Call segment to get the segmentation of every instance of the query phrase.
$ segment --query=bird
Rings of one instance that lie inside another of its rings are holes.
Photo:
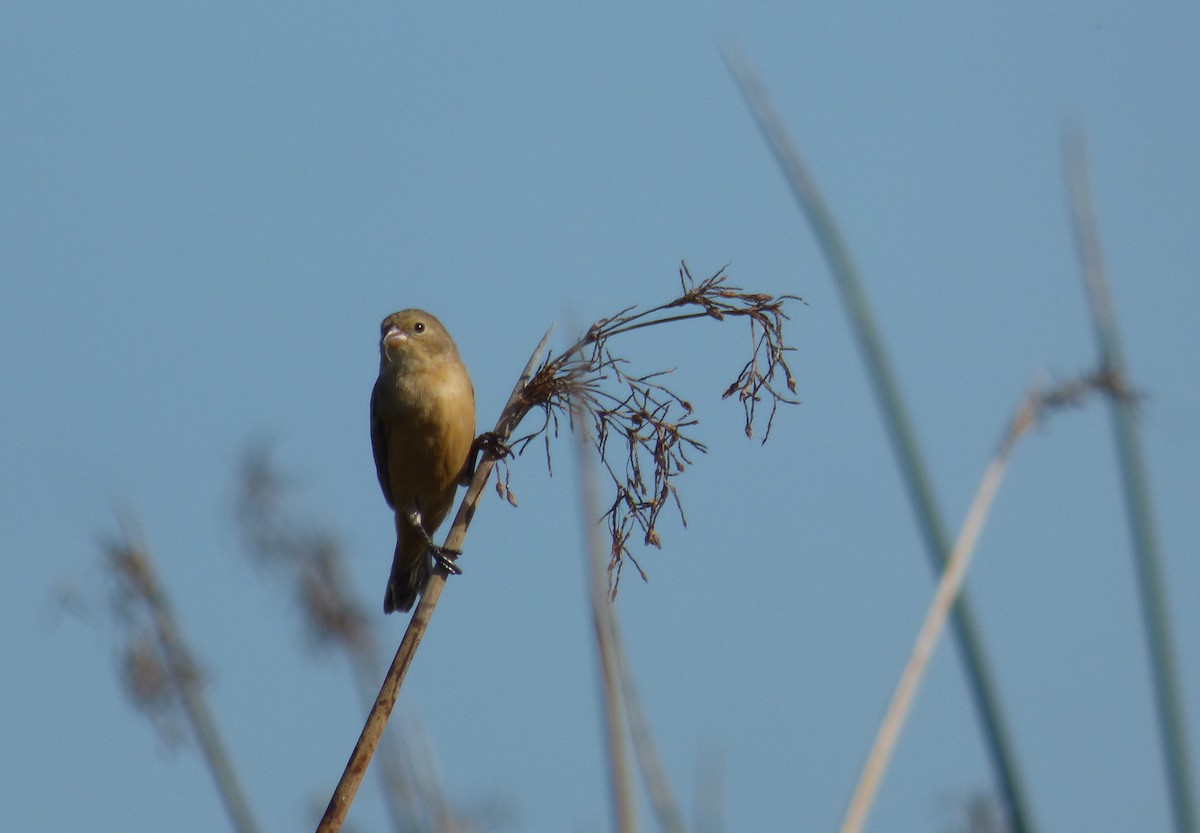
[[[421,309],[409,308],[390,314],[381,322],[379,374],[372,391],[370,409],[372,447],[377,476],[385,499],[395,514],[396,541],[391,572],[384,598],[384,613],[410,610],[425,586],[435,559],[453,573],[461,573],[452,560],[459,553],[433,545],[432,537],[453,504],[457,487],[469,480],[475,428],[474,391],[470,376],[448,331],[437,318]]]

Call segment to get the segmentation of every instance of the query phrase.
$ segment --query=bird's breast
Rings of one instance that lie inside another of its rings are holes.
[[[469,378],[461,365],[397,374],[382,387],[379,404],[384,429],[387,433],[387,453],[395,499],[404,502],[404,497],[396,492],[406,491],[405,486],[421,491],[440,493],[453,488],[467,459],[475,434],[474,394]]]

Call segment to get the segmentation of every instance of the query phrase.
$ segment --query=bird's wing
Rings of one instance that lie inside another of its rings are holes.
[[[371,425],[371,437],[373,453],[378,479],[384,496],[389,506],[394,507],[389,474],[387,439],[387,432],[381,419],[379,399],[379,380],[377,379],[372,392],[370,413]]]

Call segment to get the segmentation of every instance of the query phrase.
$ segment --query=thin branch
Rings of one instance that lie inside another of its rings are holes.
[[[1160,556],[1145,464],[1133,411],[1128,396],[1112,397],[1110,409],[1131,537],[1154,694],[1159,734],[1173,818],[1177,833],[1197,833],[1198,825],[1183,703],[1176,665]],[[1074,229],[1102,367],[1118,391],[1128,391],[1128,379],[1094,213],[1082,135],[1076,131],[1065,138],[1065,153]]]

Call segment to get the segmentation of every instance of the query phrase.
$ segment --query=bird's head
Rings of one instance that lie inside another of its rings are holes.
[[[457,351],[453,341],[446,329],[437,318],[420,309],[406,309],[387,316],[381,323],[380,349],[381,369],[389,367],[399,372],[408,372],[436,362],[444,357],[457,355]]]

